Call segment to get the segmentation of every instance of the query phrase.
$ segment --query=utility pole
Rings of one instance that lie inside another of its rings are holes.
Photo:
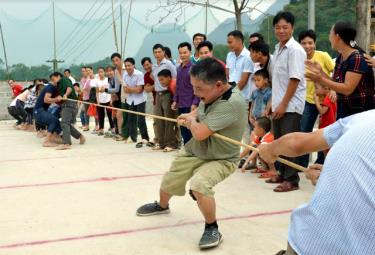
[[[117,37],[116,24],[115,20],[114,7],[114,0],[112,0],[112,21],[113,19],[112,25],[113,23],[114,38],[116,50],[118,53],[119,49]]]
[[[207,30],[208,24],[208,8],[209,0],[206,0],[205,9],[205,34],[207,37],[207,33],[208,29]]]
[[[121,50],[123,47],[123,16],[122,5],[120,2],[120,38]]]
[[[122,57],[125,53],[125,51],[126,45],[129,25],[131,16],[132,6],[133,0],[130,0],[130,4],[128,16],[126,29],[125,33],[124,44],[122,50],[122,55],[121,53]]]
[[[0,30],[2,41],[4,56],[6,68],[7,76],[9,76],[9,68],[7,58],[6,52],[5,43],[3,32],[2,26],[0,21]]]
[[[55,13],[55,5],[53,0],[52,4],[53,8],[53,16],[52,14],[53,22],[53,28],[54,46],[54,59],[50,60],[48,60],[45,62],[52,63],[53,63],[53,71],[56,72],[58,68],[58,63],[62,63],[65,62],[61,60],[57,60],[56,43],[56,30]]]
[[[308,29],[310,29],[315,30],[315,0],[308,0]]]

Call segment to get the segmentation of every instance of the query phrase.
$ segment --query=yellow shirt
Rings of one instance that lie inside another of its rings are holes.
[[[314,55],[311,60],[316,62],[319,63],[322,68],[323,71],[328,75],[329,75],[333,72],[335,65],[334,61],[332,59],[329,55],[328,53],[320,51],[315,51]],[[306,101],[311,104],[315,104],[314,97],[315,91],[315,87],[314,82],[307,80],[306,97]]]

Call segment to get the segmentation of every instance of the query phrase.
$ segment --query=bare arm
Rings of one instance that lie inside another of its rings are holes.
[[[294,95],[297,89],[300,80],[294,78],[290,78],[292,79],[289,79],[289,83],[286,91],[284,96],[282,100],[275,110],[273,114],[274,119],[278,119],[282,117],[285,113],[289,103],[291,99]]]
[[[314,95],[315,105],[316,105],[318,112],[319,110],[320,115],[324,115],[328,110],[329,108],[326,106],[322,106],[321,104],[318,96]]]
[[[241,78],[238,82],[237,85],[240,90],[244,90],[243,89],[247,84],[249,78],[251,74],[252,73],[244,72],[243,72],[241,76]]]
[[[277,157],[281,155],[289,157],[295,157],[303,155],[312,152],[317,151],[321,151],[329,148],[329,146],[324,138],[323,129],[318,130],[310,133],[301,133],[297,132],[288,134],[280,138],[269,144],[259,145],[259,154],[265,161],[269,163],[273,163],[276,161]]]
[[[51,95],[52,97],[51,93],[46,93],[44,97],[44,103],[49,104],[56,103],[61,101],[61,96],[55,97],[57,98],[52,98]]]

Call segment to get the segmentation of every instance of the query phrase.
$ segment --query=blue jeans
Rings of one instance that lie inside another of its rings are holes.
[[[36,122],[41,125],[48,126],[47,132],[52,133],[60,134],[62,130],[61,129],[60,123],[58,118],[54,115],[51,113],[41,108],[34,110],[34,114]]]
[[[189,129],[185,128],[187,127],[180,126],[180,130],[184,145],[192,138],[192,135]],[[183,108],[178,108],[178,113],[179,115],[182,114],[190,113],[191,112],[191,108],[189,107],[181,107]]]
[[[319,113],[317,109],[315,104],[311,104],[307,102],[305,102],[305,106],[301,121],[301,132],[305,132],[308,133],[313,131],[313,128]],[[305,167],[307,167],[309,163],[309,154],[305,154],[307,155],[300,156],[300,164]]]

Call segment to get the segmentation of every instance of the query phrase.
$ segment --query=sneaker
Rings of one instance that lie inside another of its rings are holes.
[[[212,226],[205,229],[203,234],[200,240],[199,244],[199,248],[202,249],[206,249],[213,248],[217,246],[223,241],[223,237],[222,235],[216,227]]]
[[[165,214],[170,213],[169,207],[165,208],[162,208],[156,200],[154,203],[152,203],[146,204],[138,208],[136,214],[139,216],[148,216],[160,214]]]

